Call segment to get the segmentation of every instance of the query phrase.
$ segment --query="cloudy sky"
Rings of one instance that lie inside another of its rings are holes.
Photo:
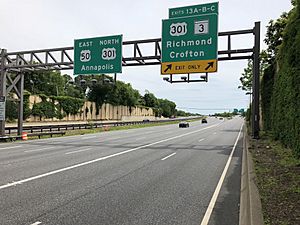
[[[168,8],[200,4],[211,2],[204,0],[111,0],[107,1],[103,0],[0,0],[1,4],[0,11],[0,22],[1,26],[0,41],[0,48],[5,48],[9,51],[30,50],[72,46],[75,39],[123,34],[123,41],[157,38],[161,37],[161,31],[162,19],[168,19]],[[160,98],[166,98],[175,102],[178,108],[191,112],[208,113],[232,110],[236,108],[246,108],[249,103],[249,97],[242,91],[238,89],[240,76],[247,63],[246,61],[227,61],[219,62],[218,73],[210,74],[208,83],[189,83],[171,84],[163,81],[160,72],[160,66],[124,67],[122,74],[118,75],[118,79],[130,83],[143,94],[146,89]],[[265,48],[263,41],[264,35],[266,31],[265,27],[270,19],[276,19],[285,11],[289,11],[291,7],[290,0],[219,0],[219,31],[227,31],[253,28],[255,21],[261,21],[261,47]],[[253,37],[248,35],[240,38],[233,38],[232,48],[248,48],[253,46]],[[224,45],[224,40],[219,39],[219,51]],[[72,75],[72,70],[66,72]]]

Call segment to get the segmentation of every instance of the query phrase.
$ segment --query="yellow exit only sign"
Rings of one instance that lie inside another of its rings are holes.
[[[165,62],[161,63],[161,73],[162,75],[169,74],[178,74],[197,73],[216,72],[217,70],[217,62],[216,58],[211,60],[196,60],[192,61],[174,62]]]

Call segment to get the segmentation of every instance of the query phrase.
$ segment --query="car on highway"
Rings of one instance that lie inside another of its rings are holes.
[[[201,123],[207,123],[207,121],[204,117],[201,121]]]
[[[185,121],[183,121],[179,123],[179,128],[188,128],[189,127],[189,123]]]

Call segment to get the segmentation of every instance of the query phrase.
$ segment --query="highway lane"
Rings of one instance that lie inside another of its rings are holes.
[[[210,119],[208,124],[192,123],[189,129],[178,129],[176,125],[172,125],[123,131],[110,132],[72,137],[60,138],[9,145],[0,145],[0,224],[32,224],[36,222],[43,224],[200,224],[239,132],[242,123],[242,119],[235,119],[225,122],[214,119]],[[220,205],[224,204],[223,200],[228,196],[228,190],[220,190],[222,196],[218,197]],[[33,177],[38,177],[23,183],[5,187],[7,184]],[[229,211],[231,225],[235,224],[238,217],[238,210],[234,215]],[[234,202],[237,209],[239,195],[235,194],[228,202]],[[238,164],[229,168],[229,174],[235,174],[238,170]],[[41,177],[36,176],[59,170],[61,171]],[[218,221],[218,215],[213,214],[213,221]],[[226,204],[222,212],[226,217]],[[239,187],[234,187],[235,193],[239,192]],[[23,147],[4,149],[19,145]],[[69,168],[79,164],[84,164],[77,167]]]
[[[191,129],[178,129],[178,124],[165,126],[131,130],[101,133],[97,134],[58,138],[55,139],[31,141],[26,143],[22,143],[22,147],[20,149],[20,143],[10,146],[0,146],[0,174],[3,180],[7,180],[8,183],[13,177],[13,180],[25,178],[45,172],[82,162],[88,161],[100,156],[104,156],[137,147],[142,145],[151,143],[162,139],[171,137],[200,129],[204,129],[209,126],[214,126],[214,123],[208,125],[203,123],[203,125],[198,122],[191,125]],[[15,146],[18,148],[11,148]]]

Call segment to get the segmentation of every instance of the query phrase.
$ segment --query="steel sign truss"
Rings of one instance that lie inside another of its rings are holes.
[[[66,47],[64,48],[58,48],[28,51],[10,52],[4,54],[6,64],[0,67],[1,70],[5,69],[8,72],[20,72],[42,70],[69,70],[73,69],[73,55],[74,47]],[[122,58],[122,66],[133,66],[156,65],[161,64],[161,37],[156,39],[151,39],[131,41],[123,41],[123,47],[129,49]],[[255,29],[250,29],[248,30],[243,30],[224,32],[219,32],[218,36],[221,37],[227,36],[227,48],[223,50],[218,50],[218,61],[248,59],[252,58],[253,48],[248,48],[232,49],[232,36],[244,34],[253,34]],[[142,49],[146,47],[148,51],[150,45],[152,50],[152,54],[143,54],[147,50]]]
[[[74,62],[73,58],[74,52],[74,47],[64,47],[62,48],[57,48],[37,50],[13,52],[9,52],[5,49],[0,49],[0,97],[7,97],[10,92],[14,91],[18,98],[19,103],[18,118],[18,132],[20,135],[22,131],[23,115],[23,103],[24,81],[24,74],[29,71],[58,70],[72,70],[74,66]],[[223,37],[227,38],[227,43],[226,48],[218,51],[218,61],[252,59],[254,60],[254,71],[253,104],[252,114],[253,118],[252,131],[253,138],[259,138],[259,56],[260,48],[259,44],[260,38],[260,22],[256,22],[253,29],[224,32],[219,32],[217,37]],[[157,65],[161,65],[161,38],[151,39],[131,41],[124,41],[121,46],[129,51],[123,51],[122,60],[122,66],[134,66]],[[246,34],[254,36],[253,47],[249,48],[232,48],[232,37]],[[180,81],[173,80],[171,75],[163,79],[171,83],[188,82],[199,82],[203,81],[207,82],[208,76],[201,76],[199,81],[190,79],[190,75],[186,78],[181,77]],[[5,121],[0,121],[0,136],[5,136]]]

